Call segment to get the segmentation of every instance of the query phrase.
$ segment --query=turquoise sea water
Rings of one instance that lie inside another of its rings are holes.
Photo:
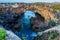
[[[26,37],[27,39],[28,40],[32,40],[32,37],[37,35],[36,34],[33,30],[32,32],[30,20],[31,17],[36,17],[34,12],[30,11],[26,11],[24,14],[23,18],[21,19],[22,23],[22,30],[20,32],[16,32],[16,34],[20,37]]]

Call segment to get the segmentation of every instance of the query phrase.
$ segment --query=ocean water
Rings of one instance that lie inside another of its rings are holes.
[[[21,38],[25,37],[26,39],[27,40],[32,40],[32,37],[36,36],[36,34],[33,30],[32,32],[30,20],[31,17],[36,17],[34,12],[30,11],[26,11],[24,14],[24,15],[21,20],[22,24],[22,30],[19,32],[15,32],[16,34],[17,35]]]

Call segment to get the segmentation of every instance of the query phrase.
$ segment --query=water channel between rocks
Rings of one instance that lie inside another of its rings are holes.
[[[22,22],[22,28],[23,28],[20,32],[16,32],[16,34],[20,37],[25,37],[23,36],[29,37],[30,40],[31,40],[30,37],[35,36],[36,36],[36,34],[33,30],[32,32],[31,25],[30,18],[32,17],[36,17],[34,12],[30,11],[26,11],[24,14],[24,15],[21,20]]]

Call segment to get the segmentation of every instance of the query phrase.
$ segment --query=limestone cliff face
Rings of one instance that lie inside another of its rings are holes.
[[[50,20],[54,20],[54,18],[55,14],[51,12],[50,13],[50,8],[48,7],[43,7],[41,8],[37,11],[37,12],[44,17],[46,21]]]

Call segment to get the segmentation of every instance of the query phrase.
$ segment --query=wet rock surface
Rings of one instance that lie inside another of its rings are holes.
[[[46,30],[47,28],[48,30],[48,22],[45,22],[45,21],[44,17],[38,14],[35,15],[38,17],[32,18],[31,19],[31,26],[33,30],[37,32]]]
[[[2,14],[5,16],[2,17],[1,15],[1,17],[0,21],[1,19],[0,23],[4,26],[3,27],[8,30],[13,30],[14,29],[15,31],[16,25],[21,26],[21,24],[18,24],[18,20],[22,18],[20,17],[23,15],[19,14],[14,14],[16,13],[13,14],[9,13],[11,14],[7,13],[6,14]],[[17,26],[17,28],[18,28],[18,27]],[[20,26],[20,28],[21,28],[21,27]]]

